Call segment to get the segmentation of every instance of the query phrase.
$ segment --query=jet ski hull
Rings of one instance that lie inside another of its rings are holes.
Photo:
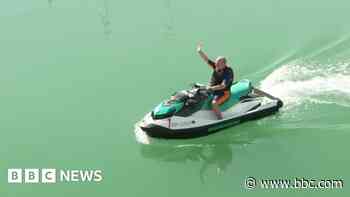
[[[278,112],[279,108],[283,105],[282,101],[278,99],[270,103],[269,103],[263,105],[259,105],[256,109],[251,109],[243,113],[237,114],[230,117],[225,118],[221,120],[217,120],[211,123],[198,126],[192,125],[187,126],[189,127],[184,127],[177,129],[171,128],[171,119],[168,119],[169,123],[168,125],[164,124],[163,125],[145,122],[141,123],[140,128],[149,136],[159,138],[179,139],[188,138],[192,138],[204,136],[217,132],[226,128],[234,126],[244,122],[264,117],[271,115]],[[148,118],[146,117],[151,115],[147,114],[144,120]]]

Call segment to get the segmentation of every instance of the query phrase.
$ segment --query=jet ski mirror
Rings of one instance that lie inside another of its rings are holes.
[[[200,89],[204,89],[207,87],[205,85],[198,83],[193,83],[191,84],[192,88]]]

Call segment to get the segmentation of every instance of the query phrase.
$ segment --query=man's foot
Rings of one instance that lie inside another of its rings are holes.
[[[223,119],[221,111],[217,108],[213,108],[213,111],[218,119],[219,120]]]

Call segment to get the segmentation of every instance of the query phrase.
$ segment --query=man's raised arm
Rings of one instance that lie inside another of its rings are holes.
[[[202,50],[202,45],[200,42],[197,47],[197,51],[202,59],[210,66],[214,68],[215,67],[215,63],[208,58],[207,54],[205,54]]]

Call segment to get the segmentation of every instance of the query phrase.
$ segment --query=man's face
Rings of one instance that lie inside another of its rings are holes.
[[[221,72],[225,67],[226,65],[225,64],[225,60],[224,59],[220,59],[218,60],[217,60],[215,65],[215,69],[217,72]]]

